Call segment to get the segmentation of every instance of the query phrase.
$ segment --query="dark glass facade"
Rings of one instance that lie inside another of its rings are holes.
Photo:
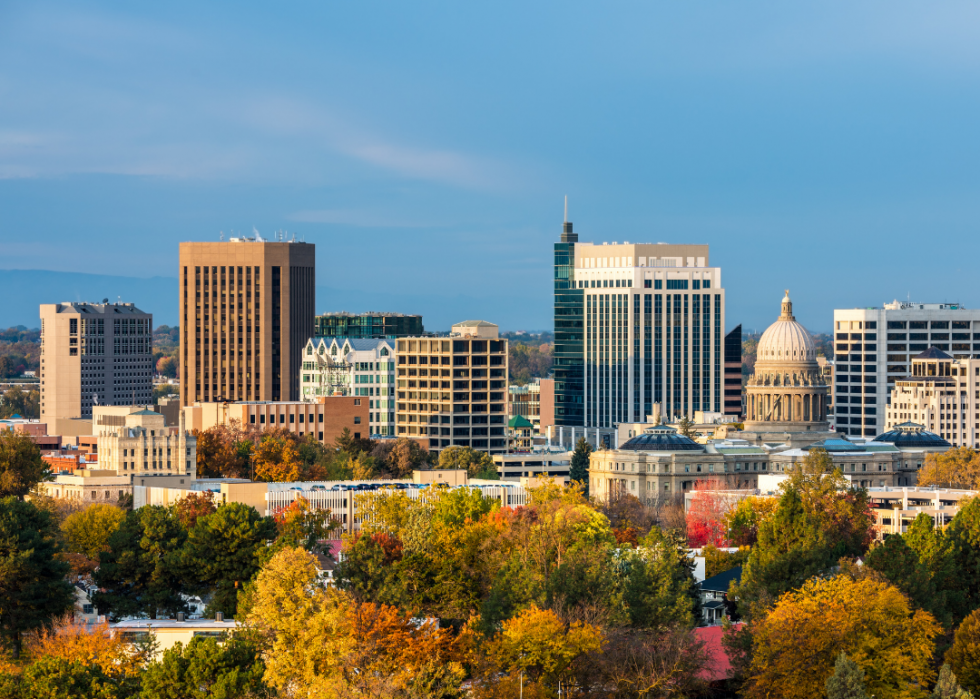
[[[319,337],[338,337],[380,339],[391,339],[412,336],[422,336],[424,332],[422,316],[382,313],[351,314],[347,313],[328,313],[315,317],[315,334]]]
[[[584,421],[584,290],[574,288],[574,252],[577,234],[572,233],[572,223],[565,223],[560,242],[554,244],[554,362],[555,424],[562,426],[584,426]]]
[[[725,336],[725,366],[724,413],[728,415],[742,415],[742,326],[739,325]]]

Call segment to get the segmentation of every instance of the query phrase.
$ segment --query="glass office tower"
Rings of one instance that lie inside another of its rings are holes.
[[[554,376],[555,424],[559,426],[584,426],[584,349],[583,338],[584,290],[576,288],[574,281],[575,247],[578,237],[573,231],[572,223],[565,221],[560,241],[554,244]]]

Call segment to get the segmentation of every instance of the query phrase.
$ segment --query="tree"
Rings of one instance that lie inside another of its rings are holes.
[[[275,524],[271,518],[263,517],[252,507],[241,503],[230,503],[220,506],[214,513],[200,517],[189,531],[182,557],[183,568],[188,572],[186,579],[195,581],[194,587],[209,600],[208,608],[210,612],[221,611],[231,616],[237,613],[237,590],[258,572],[260,565],[259,555],[264,551],[267,542],[275,538]]]
[[[692,428],[692,422],[687,415],[683,415],[678,423],[678,431],[682,436],[693,439],[695,435]]]
[[[730,507],[730,502],[724,495],[714,492],[712,483],[698,481],[695,485],[693,496],[687,515],[687,529],[688,545],[692,548],[699,548],[709,544],[715,546],[727,547],[729,543],[726,538],[727,529],[726,522],[726,517]]]
[[[17,414],[22,417],[35,419],[39,417],[40,393],[38,389],[33,389],[25,391],[17,386],[13,386],[3,393],[0,403],[0,419],[5,419]]]
[[[179,643],[165,651],[161,659],[149,665],[142,678],[142,699],[253,699],[273,696],[263,680],[265,667],[255,640],[244,633],[236,633],[226,639],[194,637],[186,646]]]
[[[706,545],[701,552],[705,559],[705,577],[709,578],[737,567],[744,565],[750,553],[750,547],[739,547],[737,552],[732,553],[722,550],[711,545]]]
[[[635,551],[620,552],[619,560],[625,568],[623,583],[623,600],[631,627],[656,628],[676,625],[692,629],[700,615],[700,596],[694,574],[694,561],[687,553],[685,542],[675,534],[653,527]]]
[[[280,435],[267,435],[263,439],[256,450],[254,457],[255,478],[261,480],[272,482],[293,482],[300,479],[300,463],[293,439]]]
[[[945,660],[964,688],[975,694],[980,693],[980,608],[967,616],[956,630],[952,645],[946,653]]]
[[[967,446],[963,446],[940,453],[927,453],[922,469],[918,472],[918,485],[925,487],[931,486],[975,490],[980,486],[980,454]]]
[[[65,539],[65,551],[82,554],[90,559],[98,560],[100,552],[108,550],[108,539],[119,527],[126,516],[120,508],[107,504],[93,504],[83,510],[69,515],[60,526]]]
[[[492,459],[487,453],[467,447],[457,446],[451,446],[439,452],[438,469],[457,469],[466,470],[470,476],[475,476],[480,473],[496,469]]]
[[[23,502],[14,497],[0,498],[0,639],[12,645],[14,657],[19,657],[24,633],[42,626],[55,617],[73,608],[74,602],[73,589],[65,579],[69,571],[68,564],[58,560],[57,530],[50,514],[27,502]]]
[[[869,699],[864,686],[865,675],[861,667],[842,652],[837,657],[834,668],[834,673],[827,679],[826,686],[827,699]]]
[[[580,438],[577,442],[573,453],[571,459],[569,474],[569,480],[583,484],[586,495],[588,494],[589,482],[589,470],[590,456],[593,450],[588,441],[584,438]]]
[[[194,526],[199,518],[212,514],[217,510],[212,492],[192,492],[176,501],[172,506],[174,514],[183,526],[189,530]]]
[[[944,664],[940,670],[938,679],[931,695],[932,699],[973,699],[973,694],[963,688],[957,683],[957,679],[955,675],[948,664]]]
[[[974,609],[980,607],[980,498],[972,498],[962,506],[944,532],[944,536],[949,543],[949,551],[956,570],[958,580],[951,583],[958,584],[962,602],[966,605],[961,609],[962,616]]]
[[[550,610],[543,610],[533,606],[503,623],[500,636],[495,643],[493,652],[500,660],[503,667],[511,673],[523,672],[532,682],[540,681],[543,685],[555,685],[560,680],[565,679],[574,663],[582,659],[589,653],[597,651],[601,648],[603,633],[599,628],[582,622],[576,622],[566,625]]]
[[[908,545],[903,537],[898,535],[890,535],[880,544],[873,547],[865,557],[865,564],[870,568],[879,572],[890,582],[901,590],[917,608],[928,610],[942,621],[948,623],[947,612],[941,603],[929,572],[920,561],[918,556]]]
[[[962,576],[957,559],[954,553],[952,540],[942,528],[937,528],[932,517],[925,513],[920,513],[908,528],[902,539],[915,554],[929,575],[936,597],[931,607],[941,611],[940,618],[947,621],[951,618],[960,621],[969,611],[962,583]]]
[[[38,483],[44,480],[47,469],[41,458],[40,449],[28,434],[0,428],[0,498],[15,496],[21,499]]]
[[[95,575],[95,582],[100,588],[92,601],[99,609],[115,618],[131,615],[146,616],[155,619],[160,611],[170,614],[187,610],[181,594],[185,589],[185,580],[180,564],[180,558],[188,533],[171,509],[158,506],[146,506],[129,513],[121,525],[110,537],[108,542],[109,550],[100,553],[100,565]]]
[[[130,682],[121,683],[113,680],[97,665],[90,665],[77,660],[72,661],[57,657],[43,656],[26,668],[20,681],[20,696],[42,699],[125,699],[132,696],[135,689]]]
[[[178,364],[174,357],[168,357],[163,357],[158,360],[156,366],[156,371],[158,374],[168,378],[176,378],[177,374]]]
[[[784,697],[788,699],[819,698],[824,696],[827,679],[832,673],[839,653],[846,653],[864,672],[867,692],[877,697],[900,697],[911,684],[927,685],[936,676],[931,664],[934,640],[941,630],[931,614],[923,611],[912,611],[905,596],[894,586],[868,579],[854,581],[845,575],[832,578],[813,578],[797,590],[784,594],[769,614],[754,626],[752,656],[747,697]]]
[[[294,547],[298,546],[315,553],[325,553],[325,547],[321,542],[332,537],[340,527],[340,521],[331,518],[329,510],[316,509],[310,506],[309,501],[299,495],[289,506],[279,509],[273,516],[277,531],[277,545]]]
[[[427,463],[428,455],[419,445],[416,440],[405,438],[399,438],[391,447],[386,460],[388,470],[393,478],[403,478],[410,477],[413,471],[421,468]]]
[[[740,498],[726,514],[727,537],[733,546],[753,546],[757,541],[759,524],[764,519],[772,515],[779,501],[773,498],[753,497]]]

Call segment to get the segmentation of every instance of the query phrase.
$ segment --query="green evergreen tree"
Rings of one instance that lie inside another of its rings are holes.
[[[827,679],[826,688],[828,699],[869,699],[865,689],[864,680],[865,674],[863,670],[857,663],[850,659],[843,652],[838,655],[835,665],[834,673]]]
[[[683,415],[679,421],[677,427],[678,431],[682,436],[693,439],[694,435],[692,428],[692,422],[687,415]]]
[[[246,636],[236,634],[225,640],[195,637],[185,646],[179,643],[167,650],[159,661],[149,665],[142,677],[142,699],[253,699],[273,696],[263,681],[265,667],[255,642]]]
[[[188,533],[182,556],[182,567],[186,572],[185,579],[195,581],[188,587],[209,600],[208,609],[210,613],[220,611],[233,617],[237,610],[237,591],[258,572],[267,543],[276,537],[276,527],[272,518],[262,516],[252,507],[238,502],[219,506],[215,512],[199,518]]]
[[[180,564],[182,552],[188,533],[172,509],[156,506],[147,506],[127,513],[126,519],[108,540],[109,551],[100,553],[100,566],[94,576],[100,591],[95,594],[93,602],[100,611],[114,618],[131,615],[157,618],[158,613],[174,614],[187,608],[181,596],[187,587]]]
[[[68,564],[57,560],[59,531],[51,515],[32,504],[10,496],[0,500],[0,640],[11,644],[15,658],[20,656],[22,633],[41,627],[55,617],[72,609],[74,604],[73,589],[65,578],[70,568]]]
[[[907,595],[915,606],[933,613],[939,621],[948,626],[951,620],[938,595],[929,572],[921,562],[917,554],[908,545],[901,535],[890,535],[885,538],[884,542],[873,547],[865,557],[865,562],[868,567],[881,573],[889,581]]]
[[[931,695],[932,699],[973,699],[973,695],[958,684],[956,676],[948,664],[944,664],[941,669],[935,686]]]
[[[44,480],[47,468],[42,460],[39,447],[28,434],[16,433],[11,429],[0,430],[0,498],[15,496],[21,499],[31,491],[37,483]]]
[[[576,444],[571,460],[569,475],[570,480],[581,483],[584,487],[586,496],[588,495],[589,483],[589,468],[590,456],[593,450],[591,446],[585,438],[579,438]]]
[[[957,621],[974,609],[980,608],[980,498],[973,498],[965,503],[944,532],[949,544],[953,564],[958,572],[952,584],[958,588],[963,605],[953,613]]]

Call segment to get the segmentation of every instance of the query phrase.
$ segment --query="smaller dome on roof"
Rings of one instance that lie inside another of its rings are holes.
[[[921,425],[911,422],[906,422],[895,426],[890,430],[876,437],[873,441],[891,443],[898,447],[943,447],[952,448],[951,444],[940,436],[927,430]]]
[[[659,425],[652,428],[646,429],[643,434],[635,436],[619,447],[620,450],[643,451],[703,451],[704,447],[689,438],[679,434],[675,429],[665,425]]]

